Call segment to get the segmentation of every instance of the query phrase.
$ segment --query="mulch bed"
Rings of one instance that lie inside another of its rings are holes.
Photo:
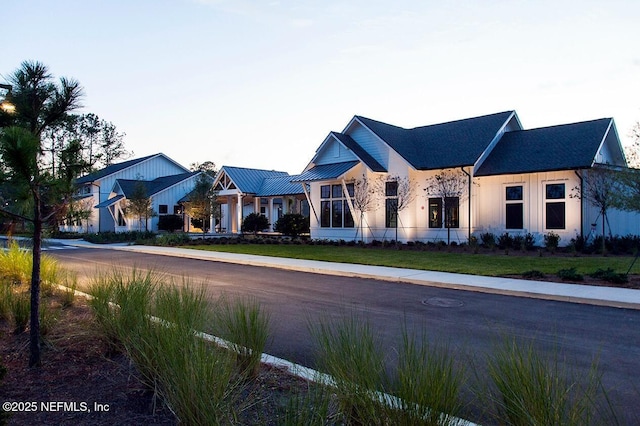
[[[6,366],[7,374],[0,382],[0,403],[15,403],[8,419],[8,425],[58,425],[62,424],[85,425],[177,425],[178,420],[172,412],[154,392],[141,382],[134,366],[123,353],[110,354],[108,345],[95,330],[90,309],[83,298],[79,298],[73,307],[59,310],[59,316],[51,331],[44,337],[41,368],[28,368],[29,348],[28,332],[15,335],[8,321],[0,320],[0,365]],[[245,406],[248,398],[252,402],[241,414],[240,424],[274,424],[289,395],[294,391],[306,391],[308,383],[275,368],[264,366],[259,376],[246,392]]]

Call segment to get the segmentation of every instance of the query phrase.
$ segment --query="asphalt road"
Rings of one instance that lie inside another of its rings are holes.
[[[623,424],[640,424],[640,311],[515,297],[365,279],[331,276],[215,262],[108,250],[81,249],[48,250],[66,268],[77,271],[83,279],[94,276],[97,270],[111,270],[118,268],[154,269],[179,283],[186,277],[194,284],[204,283],[212,298],[225,294],[254,295],[271,314],[273,325],[273,338],[265,352],[310,367],[316,366],[309,326],[323,318],[337,318],[354,313],[366,318],[379,334],[381,348],[392,362],[403,324],[422,333],[432,342],[450,344],[460,364],[482,372],[484,357],[507,336],[516,336],[532,340],[537,348],[549,354],[557,352],[562,362],[581,377],[586,377],[594,359],[598,360],[604,384],[619,413],[624,413]]]

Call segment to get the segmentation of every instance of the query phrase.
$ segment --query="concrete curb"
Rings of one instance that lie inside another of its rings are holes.
[[[230,253],[206,251],[171,247],[145,246],[120,244],[112,245],[98,245],[76,240],[54,240],[57,242],[78,247],[108,249],[194,259],[208,261],[214,261],[311,273],[349,277],[356,277],[403,283],[511,296],[532,298],[609,307],[640,310],[640,290],[575,284],[461,274],[387,267],[350,264]]]

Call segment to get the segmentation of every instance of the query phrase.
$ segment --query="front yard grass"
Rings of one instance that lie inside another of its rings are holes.
[[[612,256],[553,254],[545,251],[539,252],[519,252],[511,251],[508,256],[502,251],[475,254],[458,250],[449,252],[445,247],[441,250],[423,251],[386,248],[368,248],[345,246],[319,245],[298,245],[217,244],[209,245],[183,246],[192,249],[290,258],[405,268],[489,276],[519,275],[534,270],[547,274],[556,274],[559,270],[575,268],[578,273],[589,274],[599,269],[605,270],[610,268],[619,273],[626,273],[634,258],[633,256]],[[640,261],[633,266],[629,274],[640,274]]]

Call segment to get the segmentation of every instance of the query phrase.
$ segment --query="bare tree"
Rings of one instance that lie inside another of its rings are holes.
[[[617,181],[619,174],[615,171],[604,166],[594,167],[582,174],[581,180],[582,184],[573,188],[570,197],[580,199],[587,202],[598,209],[599,213],[602,217],[602,248],[604,253],[605,247],[605,225],[609,223],[608,219],[607,212],[614,205],[619,189]],[[611,228],[609,224],[609,236],[611,236]]]
[[[363,240],[363,229],[364,217],[367,212],[375,211],[379,208],[382,191],[382,181],[378,178],[370,179],[364,173],[362,177],[363,178],[354,180],[354,191],[352,200],[352,204],[355,211],[359,213],[359,220],[358,229],[360,233],[361,242]]]
[[[425,194],[429,197],[435,197],[443,200],[444,214],[444,223],[447,230],[447,244],[450,244],[450,230],[454,223],[454,208],[459,206],[460,200],[466,195],[467,189],[467,177],[461,170],[450,169],[438,173],[426,181]]]
[[[634,140],[633,145],[627,148],[625,153],[628,165],[633,168],[640,168],[640,122],[637,122],[632,129],[629,134]]]
[[[391,214],[395,226],[395,241],[398,242],[398,231],[399,213],[407,208],[416,199],[416,182],[408,177],[390,176],[385,183],[385,187],[386,207]]]

